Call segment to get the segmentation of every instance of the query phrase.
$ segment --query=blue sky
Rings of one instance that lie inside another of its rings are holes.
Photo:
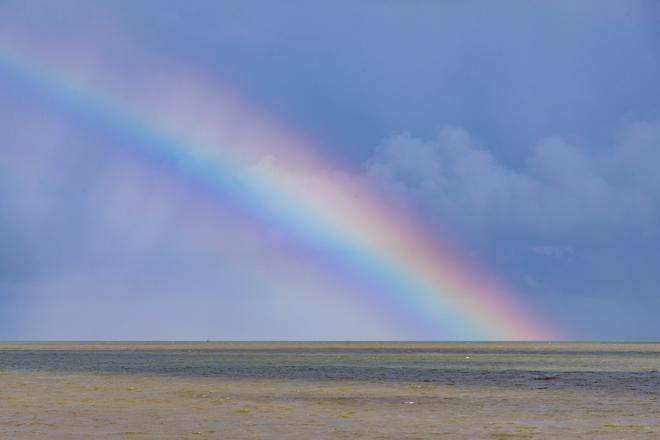
[[[0,1],[0,42],[6,47],[85,60],[100,70],[109,89],[134,93],[152,80],[166,87],[170,72],[188,71],[228,84],[250,102],[320,141],[346,172],[369,181],[454,238],[473,259],[511,284],[545,318],[578,339],[660,339],[660,273],[660,80],[660,7],[655,1],[511,2],[176,2]],[[117,151],[108,135],[0,77],[0,338],[294,338],[395,338],[401,335],[393,328],[366,328],[359,318],[346,318],[341,305],[324,309],[271,280],[258,281],[259,266],[277,263],[254,255],[254,269],[242,267],[232,255],[250,250],[228,244],[224,253],[204,249],[203,233],[177,241],[167,236],[189,200],[199,197],[192,188],[183,189],[165,172]],[[114,185],[127,179],[150,184],[159,208],[149,211],[137,222],[128,222],[112,212],[127,210]]]

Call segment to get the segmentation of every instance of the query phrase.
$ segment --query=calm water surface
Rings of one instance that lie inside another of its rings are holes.
[[[0,439],[80,439],[97,438],[166,439],[195,438],[252,439],[368,438],[513,439],[660,439],[660,344],[562,343],[233,343],[0,343]]]

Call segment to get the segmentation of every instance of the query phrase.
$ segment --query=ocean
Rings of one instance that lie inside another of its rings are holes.
[[[656,343],[445,342],[126,342],[32,343],[0,343],[0,439],[341,439],[660,439],[660,344]]]

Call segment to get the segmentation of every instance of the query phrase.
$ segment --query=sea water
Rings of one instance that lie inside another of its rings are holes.
[[[139,343],[0,343],[0,439],[128,439],[180,439],[185,438],[262,439],[427,439],[660,439],[660,343],[527,343],[338,342],[300,343],[288,342]]]

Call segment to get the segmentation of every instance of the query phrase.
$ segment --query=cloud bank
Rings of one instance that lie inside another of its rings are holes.
[[[485,146],[480,146],[465,129],[444,126],[433,139],[420,139],[405,133],[386,139],[366,165],[365,176],[417,206],[428,214],[471,236],[495,235],[516,240],[534,240],[542,243],[569,242],[573,243],[615,241],[624,238],[644,240],[658,237],[660,176],[651,170],[660,162],[660,123],[634,123],[624,130],[617,146],[593,152],[582,148],[559,136],[542,139],[530,148],[530,155],[519,170],[501,163]]]

